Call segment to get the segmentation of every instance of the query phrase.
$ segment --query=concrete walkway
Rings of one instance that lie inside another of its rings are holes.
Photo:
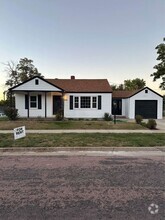
[[[157,119],[156,121],[157,125],[157,128],[161,130],[165,130],[165,119],[160,119],[162,120]]]
[[[35,134],[35,133],[40,134],[44,134],[42,133],[46,134],[49,133],[49,134],[53,133],[51,134],[69,133],[150,133],[148,134],[153,133],[165,133],[165,129],[151,130],[145,129],[147,130],[112,130],[104,129],[100,130],[102,129],[97,130],[93,129],[91,130],[83,129],[79,130],[79,129],[74,130],[74,129],[72,130],[65,129],[61,130],[26,130],[26,133],[30,133]],[[13,130],[0,130],[0,133],[4,133],[5,134],[9,133],[13,133]]]

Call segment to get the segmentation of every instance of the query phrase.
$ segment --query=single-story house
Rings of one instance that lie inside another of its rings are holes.
[[[135,119],[135,115],[139,114],[146,118],[154,118],[161,119],[162,115],[163,97],[148,87],[137,91],[112,91],[107,79],[77,79],[73,76],[69,79],[46,79],[36,76],[20,84],[9,89],[9,91],[15,95],[15,106],[18,110],[19,116],[28,118],[37,117],[41,117],[50,118],[55,116],[60,111],[62,111],[64,118],[103,118],[105,112],[106,113],[123,116],[131,119]]]
[[[18,85],[11,88],[10,91],[15,94],[15,106],[18,110],[19,116],[22,117],[44,117],[46,118],[55,116],[61,109],[63,112],[64,118],[102,118],[105,112],[111,114],[112,110],[112,104],[111,106],[112,96],[112,90],[107,80],[105,79],[77,79],[73,76],[71,76],[71,79],[46,79],[39,77],[34,77]]]

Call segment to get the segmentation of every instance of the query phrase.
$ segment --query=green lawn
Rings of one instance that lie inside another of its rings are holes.
[[[136,134],[131,133],[125,134],[114,134],[110,133],[106,134],[94,133],[89,134],[85,133],[86,134],[80,134],[72,133],[70,134],[29,134],[24,138],[16,140],[13,139],[13,134],[0,134],[0,147],[123,147],[127,146],[134,147],[144,147],[161,146],[165,146],[165,135],[163,134],[144,134],[140,133]]]
[[[50,120],[52,121],[38,120],[18,120],[14,121],[4,120],[0,120],[0,130],[11,130],[17,127],[24,126],[26,127],[26,129],[40,130],[45,129],[128,129],[132,130],[139,129],[147,129],[139,125],[134,122],[128,122],[120,120],[115,124],[113,122],[101,121],[73,121],[75,120],[69,121],[71,120],[65,121],[56,121]]]

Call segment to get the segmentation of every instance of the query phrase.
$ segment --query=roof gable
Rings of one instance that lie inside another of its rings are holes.
[[[59,92],[64,90],[57,86],[56,86],[53,84],[47,81],[41,77],[36,76],[32,78],[31,78],[28,80],[9,89],[9,90],[14,91],[59,91]],[[36,80],[38,80],[38,84],[36,84]]]
[[[148,90],[149,90],[155,94],[163,98],[163,96],[162,96],[158,93],[148,87],[145,87],[137,91],[133,94],[129,97],[131,97],[134,96],[143,91],[147,89]]]
[[[162,96],[153,90],[148,87],[144,87],[144,88],[137,90],[130,91],[126,90],[125,92],[125,90],[121,91],[122,90],[117,91],[113,91],[112,96],[114,98],[132,98],[130,97],[134,96],[139,93],[142,92],[142,91],[147,89],[159,96],[162,97]]]

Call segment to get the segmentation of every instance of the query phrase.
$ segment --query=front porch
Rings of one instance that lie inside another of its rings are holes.
[[[64,111],[64,93],[62,92],[57,92],[39,91],[27,91],[23,92],[20,92],[15,94],[16,102],[16,108],[18,109],[18,113],[20,117],[25,118],[51,118],[55,116],[59,111],[63,113]]]

